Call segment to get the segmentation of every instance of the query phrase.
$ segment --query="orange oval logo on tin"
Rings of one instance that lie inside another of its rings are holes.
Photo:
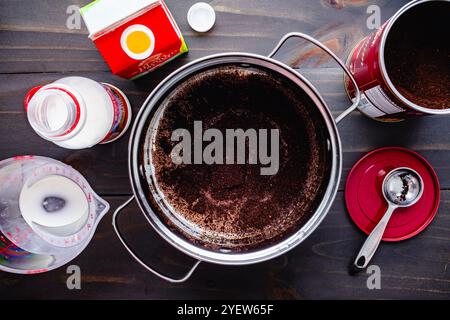
[[[129,57],[136,60],[142,60],[150,57],[153,52],[155,45],[155,38],[152,31],[147,27],[143,25],[132,25],[125,30],[122,35],[121,40],[121,44],[122,48]]]

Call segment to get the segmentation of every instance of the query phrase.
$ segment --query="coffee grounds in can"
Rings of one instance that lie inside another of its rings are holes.
[[[437,2],[416,10],[409,10],[397,20],[388,37],[385,49],[385,57],[387,72],[396,89],[407,99],[417,105],[431,109],[450,109],[450,41],[441,37],[441,33],[435,32],[449,26],[448,22],[450,5]],[[433,14],[433,19],[426,18]],[[424,24],[418,22],[420,21],[428,21]]]

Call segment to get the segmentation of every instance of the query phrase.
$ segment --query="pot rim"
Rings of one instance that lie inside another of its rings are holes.
[[[167,77],[153,90],[144,103],[136,117],[131,133],[129,143],[129,174],[131,186],[140,210],[154,230],[164,239],[174,247],[185,254],[201,261],[224,265],[247,265],[266,261],[287,253],[306,239],[320,224],[328,213],[337,193],[342,171],[342,147],[336,124],[327,105],[314,86],[299,73],[290,67],[274,59],[256,54],[240,52],[232,52],[211,55],[194,61],[176,70]],[[294,233],[285,239],[262,249],[240,253],[228,253],[214,251],[197,246],[192,242],[183,238],[168,228],[164,222],[157,216],[149,204],[140,182],[145,173],[139,159],[140,139],[149,116],[159,98],[176,83],[198,70],[227,62],[247,64],[251,64],[268,68],[282,75],[295,83],[308,94],[318,108],[326,124],[329,135],[329,146],[331,154],[331,166],[329,182],[322,200],[315,212],[309,219],[307,223],[302,226]]]
[[[398,91],[396,87],[391,80],[388,72],[387,71],[385,60],[385,49],[388,37],[392,28],[400,17],[406,12],[418,5],[429,2],[450,2],[450,0],[416,0],[408,3],[398,10],[395,14],[389,21],[384,30],[382,36],[380,43],[380,48],[378,58],[384,80],[391,91],[404,103],[409,107],[414,110],[421,112],[425,114],[439,115],[446,114],[450,114],[450,109],[436,109],[426,108],[418,105],[409,100]]]

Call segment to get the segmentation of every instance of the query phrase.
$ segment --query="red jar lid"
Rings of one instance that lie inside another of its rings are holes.
[[[435,216],[439,206],[440,196],[440,188],[438,178],[433,168],[427,160],[414,151],[398,147],[388,147],[375,150],[367,154],[354,165],[348,177],[345,192],[345,198],[348,211],[351,218],[358,227],[367,234],[371,232],[387,210],[387,204],[382,194],[382,182],[387,173],[398,167],[408,167],[417,171],[421,176],[424,182],[424,192],[420,200],[410,208],[400,208],[395,211],[387,227],[383,237],[383,241],[401,241],[415,236],[427,227]]]

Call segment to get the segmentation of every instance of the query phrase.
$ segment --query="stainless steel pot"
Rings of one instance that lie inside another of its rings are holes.
[[[134,196],[116,210],[113,216],[113,227],[121,242],[136,261],[152,273],[165,280],[176,283],[187,281],[201,261],[225,265],[246,265],[262,262],[284,254],[301,243],[316,229],[326,216],[334,200],[338,189],[342,168],[342,153],[341,144],[336,125],[346,116],[357,108],[360,100],[359,90],[354,104],[335,120],[333,118],[325,102],[316,89],[300,74],[288,66],[272,58],[288,39],[296,37],[304,39],[318,46],[330,55],[344,70],[353,83],[354,87],[358,90],[356,82],[350,72],[334,53],[315,39],[300,33],[290,33],[283,37],[277,46],[268,57],[247,53],[232,53],[212,55],[195,61],[181,68],[170,75],[150,94],[138,115],[133,127],[129,144],[129,173]],[[139,156],[140,138],[148,122],[152,120],[153,114],[161,98],[179,82],[189,78],[194,72],[226,63],[236,63],[264,67],[278,73],[298,85],[299,89],[307,93],[320,112],[329,134],[329,146],[331,157],[330,177],[322,200],[314,213],[309,220],[292,235],[266,248],[250,252],[238,253],[228,253],[210,250],[201,247],[181,237],[170,229],[154,212],[145,194],[143,184],[147,180],[143,177],[144,172]],[[142,212],[150,224],[159,235],[176,248],[186,254],[198,260],[186,275],[178,280],[161,274],[142,261],[129,246],[121,233],[117,223],[119,212],[134,200],[136,200]]]

